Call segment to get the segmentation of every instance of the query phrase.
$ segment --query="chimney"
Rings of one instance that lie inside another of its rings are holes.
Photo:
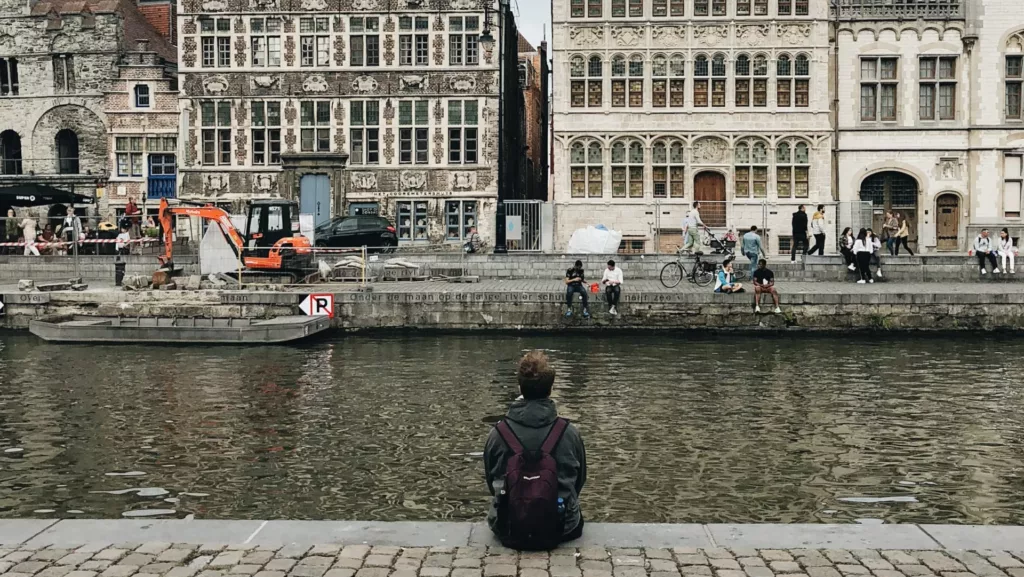
[[[136,40],[136,51],[141,52],[149,52],[149,39],[140,38]]]

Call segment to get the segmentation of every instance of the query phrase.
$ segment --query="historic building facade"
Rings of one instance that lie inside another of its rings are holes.
[[[555,249],[564,248],[574,229],[599,223],[623,232],[625,251],[669,250],[679,244],[682,219],[694,199],[702,202],[703,220],[715,229],[765,227],[771,250],[788,250],[790,239],[790,216],[800,203],[811,205],[832,200],[828,3],[808,0],[556,0],[553,4],[555,220]]]
[[[382,214],[394,221],[401,243],[459,243],[475,225],[486,239],[493,239],[497,196],[499,47],[506,24],[478,0],[184,0],[179,15],[183,147],[181,196],[221,203],[279,194],[300,199],[301,211],[315,214],[318,224],[337,214]],[[515,53],[508,73],[515,75]]]

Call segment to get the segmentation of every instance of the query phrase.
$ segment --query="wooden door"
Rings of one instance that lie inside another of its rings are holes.
[[[694,181],[694,200],[701,203],[700,212],[703,222],[709,227],[716,227],[721,228],[726,226],[726,183],[725,178],[721,173],[706,171],[696,174]]]
[[[939,196],[936,202],[937,206],[936,231],[937,239],[937,251],[959,251],[959,196],[952,194],[944,194]]]

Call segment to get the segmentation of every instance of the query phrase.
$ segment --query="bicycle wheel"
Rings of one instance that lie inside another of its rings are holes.
[[[733,279],[736,281],[740,281],[745,280],[746,276],[746,272],[745,272],[741,270],[735,270],[733,274]]]
[[[684,277],[684,272],[680,262],[670,262],[663,267],[660,274],[660,280],[663,286],[667,288],[673,288],[677,286]]]
[[[693,272],[693,280],[696,285],[703,287],[707,286],[713,282],[715,275],[702,267]]]

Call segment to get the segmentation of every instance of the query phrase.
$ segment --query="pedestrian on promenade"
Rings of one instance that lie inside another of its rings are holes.
[[[877,267],[877,275],[880,279],[882,276],[882,270],[880,254],[882,243],[880,238],[876,235],[874,233],[872,229],[868,229],[868,233],[872,244],[871,264]]]
[[[558,416],[555,404],[550,397],[556,374],[542,351],[531,351],[520,360],[517,372],[520,395],[510,407],[505,418],[498,422],[487,438],[484,454],[485,477],[492,498],[487,520],[492,531],[505,546],[516,549],[552,549],[560,543],[577,539],[582,536],[584,521],[579,503],[579,496],[586,482],[587,469],[585,446],[577,429],[565,419]],[[538,459],[529,459],[525,455],[535,455]]]
[[[477,253],[482,245],[481,237],[477,231],[476,227],[471,227],[467,239],[467,241],[464,246],[464,251],[467,253]]]
[[[805,205],[801,204],[796,212],[793,213],[792,222],[791,262],[796,262],[795,258],[798,245],[802,247],[802,255],[807,255],[808,251],[808,221]]]
[[[130,245],[131,237],[128,226],[121,226],[120,232],[116,238],[115,248],[118,255],[128,255]]]
[[[43,255],[55,255],[62,254],[60,246],[54,246],[58,241],[57,237],[54,233],[52,224],[47,223],[44,227],[43,231],[38,235],[38,241],[44,247],[39,251]]]
[[[902,246],[912,257],[915,254],[908,245],[909,231],[909,226],[908,221],[904,215],[900,214],[898,215],[899,227],[897,234],[897,239],[895,245],[895,256],[899,256],[900,246]]]
[[[872,241],[868,234],[867,230],[862,228],[859,232],[856,239],[852,250],[856,258],[859,277],[858,284],[873,283],[874,281],[871,276],[870,265],[872,253],[874,249]]]
[[[8,209],[7,214],[7,218],[5,224],[5,241],[8,243],[13,243],[17,242],[20,234],[19,225],[14,209]],[[14,254],[17,247],[7,247],[4,252],[8,254]]]
[[[577,259],[573,267],[569,268],[566,273],[565,283],[567,287],[566,292],[566,301],[567,311],[564,316],[568,318],[573,316],[572,306],[574,293],[580,293],[583,305],[583,318],[589,318],[588,296],[585,284],[585,274],[581,260]]]
[[[985,260],[989,261],[995,275],[1000,272],[998,267],[993,245],[988,229],[982,229],[978,236],[974,239],[973,248],[977,258],[981,275],[987,274],[985,267]]]
[[[31,255],[40,256],[40,252],[35,245],[37,238],[37,224],[35,219],[28,216],[21,221],[19,226],[22,230],[22,234],[25,243],[24,252],[25,256]]]
[[[754,224],[750,229],[742,238],[741,253],[750,260],[750,277],[752,278],[757,266],[758,260],[764,253],[761,237],[757,232],[758,228]]]
[[[850,271],[856,271],[856,258],[853,252],[853,248],[855,240],[852,229],[851,227],[846,227],[841,234],[839,249],[845,260],[847,267]]]
[[[744,291],[741,283],[734,282],[733,277],[733,271],[732,260],[726,260],[723,264],[722,268],[719,270],[714,291],[716,293],[739,293]]]
[[[774,313],[778,314],[782,312],[779,306],[779,297],[775,287],[775,279],[773,271],[767,267],[767,260],[761,259],[758,264],[758,267],[752,276],[755,294],[754,299],[755,309],[755,313],[761,313],[760,302],[762,294],[771,294],[775,305]]]
[[[1004,227],[1000,232],[999,254],[1002,260],[1002,273],[1006,275],[1008,270],[1010,274],[1015,274],[1015,256],[1018,249],[1014,246],[1013,239],[1009,233],[1007,228]],[[1007,261],[1009,261],[1009,269],[1007,266]]]
[[[700,203],[696,201],[692,204],[692,210],[688,212],[684,219],[683,228],[684,242],[683,251],[689,253],[695,245],[699,251],[700,245],[700,229],[705,226],[701,219],[699,211]]]
[[[601,282],[605,286],[606,298],[609,308],[609,314],[613,315],[617,315],[617,307],[621,294],[621,286],[623,282],[623,277],[622,270],[617,268],[614,260],[609,260]]]
[[[808,253],[812,255],[817,251],[820,257],[824,255],[825,242],[826,238],[825,205],[819,204],[816,211],[812,217],[811,222],[811,230],[815,240],[815,244]]]
[[[886,218],[883,224],[883,228],[882,232],[886,239],[886,245],[890,255],[895,255],[895,246],[899,228],[899,222],[894,212],[886,212],[885,214]]]

